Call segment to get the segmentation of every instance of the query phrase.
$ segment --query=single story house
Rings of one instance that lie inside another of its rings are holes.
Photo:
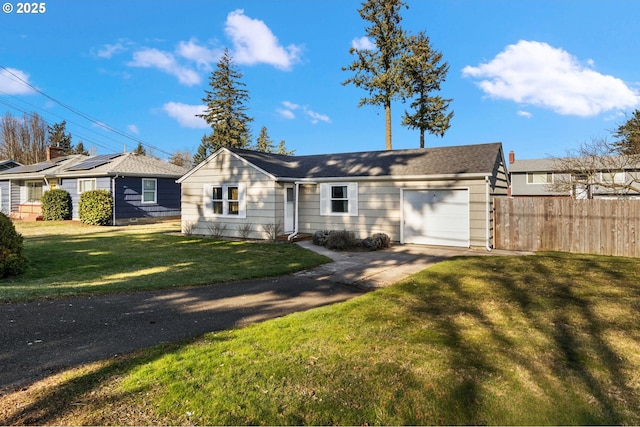
[[[467,247],[471,246],[492,247],[492,197],[507,195],[508,177],[501,142],[477,145],[300,156],[277,155],[242,149],[221,148],[178,180],[182,187],[182,231],[203,235],[220,234],[230,237],[239,237],[249,229],[249,238],[266,239],[270,234],[267,230],[275,228],[292,238],[301,233],[312,233],[318,230],[350,230],[360,238],[379,232],[385,233],[395,242]]]
[[[519,160],[515,158],[515,152],[509,151],[509,174],[510,182],[509,195],[513,197],[570,197],[578,199],[605,198],[640,198],[640,194],[632,189],[640,187],[640,164],[636,164],[632,158],[615,156],[585,159],[581,158],[550,158]]]
[[[85,191],[99,189],[109,190],[114,197],[113,222],[116,226],[141,220],[180,216],[180,185],[175,181],[188,170],[158,159],[132,153],[120,153],[91,156],[79,155],[64,155],[54,147],[49,147],[47,151],[47,160],[36,164],[15,167],[0,172],[0,209],[14,218],[32,220],[37,219],[41,214],[41,198],[45,191],[55,188],[61,188],[69,192],[72,202],[72,219],[79,219],[79,196]]]

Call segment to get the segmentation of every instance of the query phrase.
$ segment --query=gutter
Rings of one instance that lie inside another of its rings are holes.
[[[486,204],[486,219],[485,223],[486,231],[485,229],[486,234],[485,235],[486,241],[485,248],[489,253],[492,249],[490,242],[490,185],[490,181],[489,176],[485,176],[486,198],[485,202]]]

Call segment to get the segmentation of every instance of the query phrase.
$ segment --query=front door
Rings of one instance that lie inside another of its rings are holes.
[[[284,233],[293,233],[295,226],[295,191],[294,186],[285,186],[285,197],[284,220]]]

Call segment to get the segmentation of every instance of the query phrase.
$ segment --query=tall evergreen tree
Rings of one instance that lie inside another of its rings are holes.
[[[204,113],[196,116],[205,119],[212,129],[211,134],[204,136],[194,158],[194,164],[199,163],[221,147],[230,147],[243,148],[250,144],[251,134],[249,125],[254,120],[246,114],[248,108],[246,104],[249,100],[249,93],[241,79],[243,75],[235,68],[228,50],[226,48],[215,70],[211,74],[209,81],[210,90],[205,90],[206,97],[202,99],[206,106]]]
[[[615,145],[620,153],[626,155],[640,155],[640,110],[636,109],[629,120],[623,124],[619,126],[613,134],[613,136],[617,138]]]
[[[263,126],[258,137],[256,141],[256,145],[255,149],[262,152],[269,153],[275,153],[275,148],[273,142],[268,135],[266,126]]]
[[[72,143],[72,139],[71,134],[66,132],[66,122],[64,119],[62,122],[54,124],[48,127],[48,142],[50,146],[54,147],[63,148],[65,156],[74,152]]]
[[[416,36],[410,36],[408,45],[409,55],[405,56],[403,68],[407,76],[410,89],[409,96],[416,96],[410,105],[414,110],[413,115],[405,111],[402,124],[413,129],[420,129],[420,148],[424,148],[424,131],[443,137],[450,126],[450,121],[453,116],[453,112],[445,113],[452,100],[432,95],[433,91],[439,91],[441,83],[445,80],[449,67],[448,62],[442,62],[442,53],[432,49],[429,38],[422,31]]]
[[[285,145],[285,141],[283,140],[282,139],[279,143],[276,153],[282,155],[293,155],[295,152],[295,150],[287,150],[286,146]]]
[[[385,110],[386,136],[386,149],[392,149],[391,104],[394,99],[404,99],[407,93],[407,86],[405,75],[402,70],[403,60],[407,50],[407,36],[400,24],[401,20],[400,11],[402,7],[409,8],[402,0],[368,0],[363,3],[359,13],[362,18],[372,24],[365,29],[366,34],[375,44],[376,49],[359,49],[352,47],[349,52],[357,58],[347,67],[343,67],[343,71],[351,71],[355,74],[345,81],[342,85],[353,84],[359,88],[363,88],[369,95],[360,99],[359,107],[366,105],[382,106]]]
[[[86,148],[85,150],[84,143],[81,141],[79,141],[75,146],[75,147],[73,150],[73,154],[78,154],[89,155],[89,152]]]

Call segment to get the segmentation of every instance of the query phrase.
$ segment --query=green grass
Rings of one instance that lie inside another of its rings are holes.
[[[448,260],[393,286],[343,303],[291,315],[238,330],[208,334],[194,341],[167,345],[73,371],[34,388],[21,397],[21,409],[0,411],[0,424],[73,424],[352,425],[460,425],[532,425],[640,424],[640,260],[635,259],[550,253],[524,257],[473,257]],[[5,395],[0,407],[12,408],[15,402]]]
[[[214,240],[209,238],[179,235],[179,223],[167,223],[121,227],[102,227],[88,226],[72,222],[18,222],[15,227],[24,237],[25,252],[31,264],[25,275],[0,280],[0,302],[12,302],[33,299],[88,294],[149,290],[216,283],[237,280],[286,274],[321,264],[329,259],[294,245]]]

